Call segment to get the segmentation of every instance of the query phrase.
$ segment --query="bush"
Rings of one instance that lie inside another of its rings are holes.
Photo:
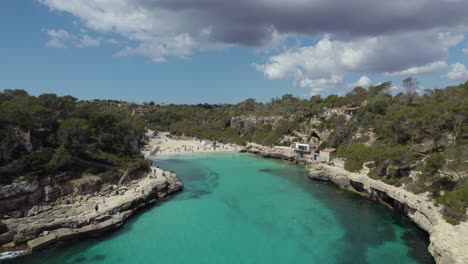
[[[423,173],[429,176],[434,175],[445,165],[446,161],[446,156],[442,154],[438,153],[434,153],[430,155],[426,162],[426,165]]]
[[[56,149],[54,154],[48,164],[48,165],[51,170],[51,171],[55,171],[66,165],[70,161],[72,157],[70,153],[65,147],[66,146],[62,145],[60,147]]]
[[[442,195],[436,198],[436,201],[445,206],[444,207],[443,214],[445,219],[450,223],[455,225],[462,221],[467,220],[466,211],[468,207],[468,181],[466,180],[452,191],[447,191]]]
[[[118,169],[111,169],[113,170],[109,170],[101,174],[100,176],[103,181],[104,182],[108,184],[117,184],[122,174]]]
[[[345,169],[349,171],[354,172],[361,170],[364,162],[371,161],[373,158],[373,149],[362,144],[352,144],[340,147],[338,150],[337,155],[340,157],[346,158],[345,165]]]

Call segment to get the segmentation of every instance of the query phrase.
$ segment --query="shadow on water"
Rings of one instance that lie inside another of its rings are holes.
[[[74,259],[73,263],[84,263],[97,262],[104,261],[106,258],[106,256],[101,254],[96,254],[90,258],[80,257],[76,257],[78,258]]]
[[[400,238],[409,249],[408,255],[413,259],[419,263],[434,263],[433,258],[428,251],[429,237],[427,233],[420,229],[415,224],[405,217],[395,212],[389,210],[382,205],[364,198],[354,193],[340,189],[330,182],[316,181],[308,179],[307,175],[303,167],[295,165],[285,161],[276,161],[282,164],[277,168],[263,168],[258,170],[262,172],[286,179],[306,192],[321,202],[327,207],[330,208],[336,219],[343,228],[345,232],[340,243],[351,245],[343,247],[341,263],[367,263],[367,251],[369,247],[373,247],[380,246],[391,241],[396,241]],[[313,228],[305,222],[299,225],[305,234],[313,232]],[[401,237],[397,237],[394,227],[401,227],[404,233]],[[325,216],[320,221],[326,224],[327,220]],[[353,256],[352,260],[346,258],[345,256]]]
[[[165,170],[171,170],[175,172],[184,184],[184,191],[176,196],[175,200],[197,199],[213,192],[218,185],[220,174],[200,165],[192,160],[178,159],[168,159],[166,160],[159,160],[155,161],[156,165]],[[202,158],[205,159],[212,159],[210,158]]]

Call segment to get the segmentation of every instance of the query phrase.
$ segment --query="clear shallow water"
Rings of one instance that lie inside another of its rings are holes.
[[[434,263],[427,250],[428,236],[409,221],[379,205],[348,192],[343,191],[328,183],[308,180],[302,168],[284,162],[260,158],[246,154],[208,154],[174,159],[157,160],[156,164],[165,169],[174,170],[184,183],[185,190],[171,199],[132,218],[118,231],[106,237],[77,242],[42,251],[37,254],[14,260],[7,263],[123,263],[256,263],[400,263]]]

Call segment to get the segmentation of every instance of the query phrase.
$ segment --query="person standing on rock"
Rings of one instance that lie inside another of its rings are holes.
[[[96,205],[95,208],[96,214],[98,210],[98,205]]]

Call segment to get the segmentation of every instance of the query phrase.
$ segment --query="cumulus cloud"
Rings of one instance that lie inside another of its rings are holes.
[[[336,87],[340,85],[344,84],[344,80],[343,76],[339,75],[333,75],[328,78],[324,78],[312,79],[306,77],[300,79],[295,82],[295,85],[304,88],[310,88],[310,95],[316,95],[321,93],[322,91]]]
[[[448,66],[446,62],[444,61],[437,61],[430,63],[420,66],[416,66],[406,69],[402,71],[393,72],[389,72],[385,73],[385,75],[390,76],[403,76],[416,75],[420,74],[429,73],[443,69],[447,68]]]
[[[365,76],[361,76],[357,82],[348,84],[347,86],[350,88],[358,87],[367,87],[371,85],[372,83],[371,79],[369,77]]]
[[[446,66],[442,60],[447,56],[449,48],[457,44],[463,39],[463,35],[434,32],[420,32],[418,33],[404,33],[386,36],[368,37],[345,41],[339,40],[333,40],[328,37],[323,38],[313,46],[297,47],[287,50],[277,55],[271,56],[264,64],[255,64],[255,68],[260,71],[269,79],[282,79],[293,78],[295,83],[300,82],[304,79],[329,79],[334,75],[342,76],[348,73],[360,73],[364,72],[375,73],[389,72],[394,75],[425,73],[440,69]]]
[[[38,0],[54,11],[67,12],[77,17],[89,28],[96,31],[117,33],[134,42],[123,54],[140,54],[158,59],[167,56],[185,56],[194,50],[236,44],[258,47],[263,47],[282,40],[286,36],[295,34],[307,36],[316,36],[326,33],[337,39],[344,39],[401,33],[411,31],[424,31],[439,28],[451,28],[467,24],[468,18],[463,11],[468,10],[468,1],[436,0],[420,0],[416,1],[398,0],[384,2],[372,0],[358,0],[354,1],[342,0],[325,1],[303,0],[280,1],[276,0],[201,0],[197,1],[175,0],[116,0],[112,1],[90,0]],[[367,10],[366,15],[361,14],[363,9]]]
[[[52,48],[65,48],[68,41],[72,39],[72,37],[67,31],[60,29],[58,30],[50,29],[46,31],[48,38],[47,43],[46,41],[46,46]]]
[[[100,45],[100,40],[96,39],[93,38],[87,35],[83,35],[80,39],[79,42],[78,47],[99,47]]]
[[[288,38],[301,37],[316,39],[316,45],[288,48],[275,55],[271,55],[264,61],[253,65],[269,79],[284,79],[291,78],[296,86],[307,87],[316,92],[335,85],[345,84],[347,74],[375,74],[386,73],[391,76],[423,74],[447,68],[445,61],[449,49],[461,42],[464,33],[468,31],[468,1],[454,0],[400,0],[386,1],[364,0],[292,0],[288,1],[272,0],[200,0],[196,1],[178,0],[38,0],[54,12],[66,12],[76,17],[86,29],[95,34],[101,34],[100,39],[109,44],[113,41],[103,39],[110,34],[118,36],[120,49],[116,56],[140,55],[148,57],[155,62],[162,62],[171,57],[187,57],[195,52],[241,45],[251,47],[257,50],[271,50],[285,44]],[[60,47],[65,42],[53,41],[50,46]],[[99,42],[87,41],[88,46],[99,46]]]
[[[100,47],[100,40],[93,38],[88,35],[80,33],[80,35],[74,35],[65,30],[61,29],[47,29],[46,32],[48,38],[46,42],[46,46],[50,48],[65,48],[68,46],[73,46],[81,48],[88,47]]]
[[[468,79],[468,69],[466,69],[465,65],[460,63],[456,63],[451,65],[451,70],[448,72],[447,77],[448,78],[451,80],[456,81],[467,81]]]

